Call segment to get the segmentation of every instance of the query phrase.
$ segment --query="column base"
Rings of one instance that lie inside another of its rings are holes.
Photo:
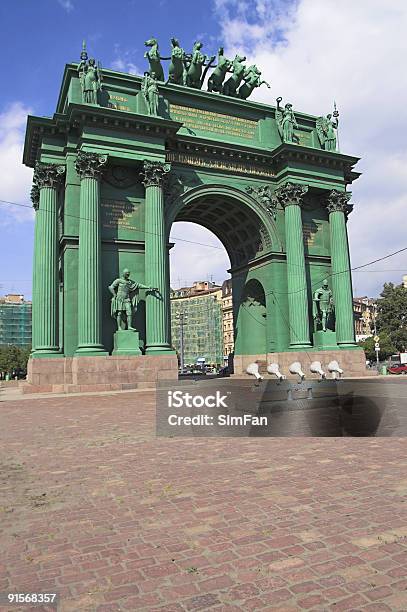
[[[289,349],[291,351],[296,351],[304,349],[307,349],[312,347],[311,342],[305,342],[301,343],[295,343],[290,344]]]
[[[112,355],[142,355],[139,345],[139,332],[132,330],[119,330],[114,333],[114,350],[112,351]]]
[[[108,351],[106,351],[102,345],[92,345],[94,346],[90,346],[78,347],[76,351],[75,352],[74,356],[105,356],[109,355]]]
[[[64,354],[58,349],[52,350],[54,349],[38,349],[40,350],[35,350],[31,352],[31,357],[35,359],[38,358],[59,358],[64,357]]]

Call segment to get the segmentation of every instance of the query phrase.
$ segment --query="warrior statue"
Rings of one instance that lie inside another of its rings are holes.
[[[146,101],[149,115],[154,116],[158,116],[159,92],[156,76],[154,72],[150,73],[145,71],[142,86],[142,92]]]
[[[151,291],[156,290],[150,287],[134,281],[130,279],[130,273],[128,269],[124,269],[121,277],[113,281],[108,288],[113,297],[111,300],[111,316],[116,319],[118,330],[127,330],[137,331],[132,325],[133,310],[137,310],[139,298],[139,289],[145,289]]]
[[[337,151],[337,142],[336,131],[338,128],[338,119],[339,113],[336,109],[333,114],[334,118],[332,120],[332,114],[329,114],[325,117],[322,116],[317,118],[316,124],[316,128],[321,145],[325,150],[330,151]]]
[[[256,65],[251,65],[245,72],[243,76],[244,83],[241,86],[238,91],[238,97],[242,99],[247,99],[251,94],[256,87],[259,87],[264,84],[270,89],[270,85],[265,81],[260,79],[261,75],[261,71],[257,67]]]
[[[218,53],[218,61],[217,65],[208,80],[208,92],[213,92],[211,91],[222,93],[223,82],[225,78],[226,74],[230,69],[232,65],[232,62],[224,56],[224,48],[220,46]]]
[[[223,95],[236,96],[237,94],[237,90],[240,85],[243,78],[245,74],[246,69],[243,63],[247,57],[243,56],[236,55],[232,65],[233,73],[230,77],[225,83],[223,87]]]
[[[145,52],[144,56],[148,59],[150,67],[150,74],[155,73],[156,79],[160,81],[164,81],[164,72],[161,63],[161,59],[167,59],[160,57],[158,42],[156,38],[152,38],[144,42],[146,47],[150,47],[150,49]]]
[[[78,66],[78,71],[82,92],[82,99],[84,103],[94,104],[98,104],[98,92],[101,88],[102,73],[100,67],[96,65],[95,59],[91,58],[88,61],[88,54],[87,54],[85,41],[84,40],[80,58],[81,60]]]
[[[173,37],[171,40],[172,49],[171,54],[171,61],[169,67],[168,78],[167,82],[180,85],[184,83],[185,78],[184,74],[185,68],[184,64],[185,54],[184,50],[180,47],[178,39]]]
[[[292,103],[286,103],[283,110],[280,105],[282,98],[278,97],[276,100],[277,104],[276,115],[276,119],[279,132],[283,142],[293,143],[299,141],[298,137],[294,134],[294,128],[298,129],[298,125],[292,108]]]
[[[313,301],[313,308],[314,328],[316,332],[319,324],[322,324],[322,330],[327,332],[327,327],[330,317],[334,310],[333,297],[332,291],[328,288],[328,281],[324,280],[321,287],[315,291]]]

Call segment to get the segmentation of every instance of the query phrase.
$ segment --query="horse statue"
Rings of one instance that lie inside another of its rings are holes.
[[[229,96],[237,96],[237,90],[245,74],[246,69],[243,63],[247,57],[243,56],[236,55],[232,65],[233,69],[233,73],[229,79],[224,83],[222,93]]]
[[[184,64],[185,54],[184,50],[180,47],[179,42],[174,36],[171,40],[172,47],[171,56],[171,61],[169,67],[168,80],[167,82],[169,83],[181,85],[184,83],[184,73],[185,69]]]
[[[260,87],[263,83],[270,89],[270,85],[265,81],[260,79],[261,71],[255,65],[251,65],[245,72],[243,76],[244,83],[241,86],[238,91],[238,97],[242,99],[247,99],[251,94],[255,88]]]
[[[154,73],[156,79],[160,81],[164,81],[164,73],[163,68],[161,64],[161,59],[159,51],[158,42],[156,38],[152,38],[144,42],[146,47],[150,47],[150,49],[145,52],[144,56],[148,59],[150,67],[150,74]]]
[[[210,57],[201,53],[202,43],[198,41],[194,43],[192,55],[190,57],[190,62],[186,72],[185,84],[190,87],[198,89],[201,88],[208,69],[215,58],[214,56]],[[202,69],[207,60],[206,69],[202,75]]]
[[[211,91],[222,93],[223,82],[225,78],[226,74],[230,69],[232,65],[232,62],[224,56],[224,48],[220,46],[218,53],[218,61],[217,65],[208,80],[208,92],[213,92]]]

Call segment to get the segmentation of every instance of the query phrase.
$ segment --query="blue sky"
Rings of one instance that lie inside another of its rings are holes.
[[[272,90],[259,89],[254,99],[273,103],[277,95],[289,98],[297,109],[314,114],[328,113],[335,97],[340,109],[341,151],[362,157],[358,169],[364,173],[353,189],[354,211],[349,219],[352,265],[358,265],[407,245],[404,220],[407,207],[407,151],[405,139],[407,124],[407,85],[394,58],[407,56],[407,3],[403,0],[382,1],[324,0],[208,0],[200,3],[183,0],[122,0],[118,3],[104,0],[2,0],[0,6],[1,42],[0,68],[3,86],[0,93],[0,199],[29,205],[31,171],[21,165],[21,150],[27,114],[53,115],[65,63],[78,60],[83,37],[87,40],[89,52],[107,68],[136,72],[144,70],[144,40],[152,36],[159,38],[162,53],[168,51],[170,37],[176,34],[185,49],[191,48],[196,38],[203,39],[207,53],[215,53],[220,43],[224,44],[228,57],[239,51],[246,54],[250,63],[258,63]],[[30,294],[33,227],[33,215],[30,209],[0,204],[0,294],[12,291]],[[194,247],[180,241],[171,252],[173,285],[184,284],[210,276],[219,282],[227,276],[228,259],[220,248]],[[402,255],[353,275],[356,295],[377,295],[385,279],[400,282],[404,270],[407,274],[407,255]],[[172,235],[219,247],[217,239],[199,226],[176,224]],[[190,278],[192,268],[196,277]]]

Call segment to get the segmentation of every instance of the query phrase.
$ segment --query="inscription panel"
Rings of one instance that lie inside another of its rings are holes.
[[[144,240],[144,221],[143,206],[140,201],[132,198],[122,199],[101,197],[101,225],[103,238],[114,238],[126,240]]]
[[[257,121],[232,116],[182,105],[170,104],[170,114],[172,119],[183,123],[185,127],[192,130],[196,129],[202,131],[233,136],[248,139],[254,139],[256,136]]]
[[[275,173],[270,167],[258,165],[254,163],[223,160],[215,159],[190,153],[168,152],[166,156],[166,161],[179,163],[184,165],[211,168],[245,174],[267,177],[274,177]]]

